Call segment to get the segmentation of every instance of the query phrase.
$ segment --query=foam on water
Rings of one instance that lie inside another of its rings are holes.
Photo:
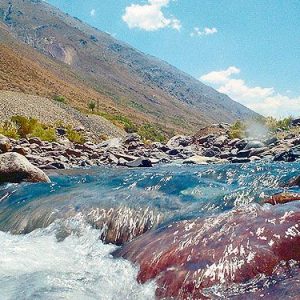
[[[99,231],[91,228],[82,223],[80,219],[65,220],[63,226],[58,221],[45,229],[36,230],[27,235],[20,235],[14,236],[8,233],[0,232],[0,282],[1,300],[25,299],[76,299],[80,300],[91,299],[154,299],[155,287],[154,283],[143,285],[138,284],[136,280],[138,269],[130,263],[122,259],[113,259],[110,254],[116,247],[111,245],[104,245],[99,239]],[[61,241],[62,227],[64,232],[66,227],[73,233]]]

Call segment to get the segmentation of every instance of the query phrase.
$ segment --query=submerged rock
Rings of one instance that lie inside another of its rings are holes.
[[[100,239],[105,243],[109,244],[122,245],[125,243],[155,227],[161,222],[163,216],[156,212],[148,208],[133,209],[128,207],[119,207],[107,209],[95,208],[88,212],[86,216],[88,222],[93,225],[93,227],[100,229]]]
[[[291,179],[287,184],[285,184],[283,185],[287,187],[300,186],[300,175],[296,177]]]
[[[200,218],[192,220],[178,222],[157,230],[148,232],[129,243],[114,253],[114,257],[122,257],[140,265],[140,270],[138,276],[138,281],[144,283],[150,280],[156,280],[158,287],[156,291],[156,297],[163,299],[197,299],[218,298],[218,289],[234,289],[236,295],[244,294],[240,299],[251,299],[251,291],[255,292],[260,288],[262,293],[267,284],[276,286],[276,282],[272,281],[273,276],[281,275],[285,278],[289,271],[289,266],[288,262],[293,261],[299,264],[300,260],[300,232],[299,228],[300,216],[300,201],[272,207],[253,205],[243,207],[205,219]],[[265,284],[254,285],[256,277],[264,280]],[[253,289],[245,290],[246,284],[253,285]]]
[[[0,155],[0,183],[9,182],[15,183],[19,183],[23,181],[34,182],[50,182],[49,177],[42,171],[38,168],[32,165],[25,157],[20,154],[13,152],[8,152]]]

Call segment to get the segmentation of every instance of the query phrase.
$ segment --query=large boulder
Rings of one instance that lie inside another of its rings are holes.
[[[9,139],[3,135],[0,134],[0,152],[5,152],[3,153],[10,151],[12,149],[12,145]]]
[[[19,183],[23,181],[32,182],[50,182],[49,177],[42,171],[38,168],[32,165],[25,157],[20,154],[13,152],[8,152],[0,155],[0,183],[9,182],[15,183]]]

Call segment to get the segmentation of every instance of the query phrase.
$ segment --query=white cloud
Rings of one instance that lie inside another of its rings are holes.
[[[212,35],[218,32],[217,28],[214,27],[210,28],[206,27],[201,31],[199,27],[194,27],[193,31],[190,34],[191,37],[202,36]]]
[[[148,3],[143,5],[136,4],[132,4],[125,9],[125,13],[122,17],[123,21],[126,22],[129,28],[137,28],[142,29],[148,31],[153,31],[168,27],[179,31],[181,28],[181,24],[180,20],[179,20],[174,17],[169,17],[169,18],[165,16],[162,10],[163,7],[167,7],[170,1],[171,0],[148,0]]]
[[[214,71],[204,75],[200,78],[201,80],[209,82],[209,83],[218,84],[224,83],[229,81],[230,76],[234,74],[239,74],[241,70],[233,66],[232,66],[228,68],[229,69],[218,71]]]
[[[95,16],[96,12],[95,8],[94,10],[93,8],[90,12],[90,14],[93,18]]]
[[[239,102],[265,116],[285,117],[291,115],[296,116],[300,116],[300,96],[296,97],[289,97],[278,92],[272,87],[259,87],[261,86],[252,87],[248,86],[244,80],[231,77],[234,75],[240,74],[240,69],[234,66],[232,66],[225,70],[214,71],[200,77],[200,80],[213,84],[219,92],[229,95],[230,97]]]

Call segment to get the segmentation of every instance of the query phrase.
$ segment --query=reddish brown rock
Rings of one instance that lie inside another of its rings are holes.
[[[298,201],[300,200],[300,194],[292,193],[281,193],[271,196],[271,197],[264,200],[264,203],[266,203],[274,205],[280,204],[284,204],[289,202]]]
[[[115,257],[123,257],[141,266],[138,276],[138,281],[142,283],[155,279],[158,286],[156,292],[157,298],[192,299],[205,299],[213,294],[215,298],[219,298],[214,290],[234,288],[237,295],[245,293],[245,285],[259,278],[267,278],[288,272],[288,266],[284,262],[293,261],[298,264],[300,260],[300,201],[271,207],[262,207],[255,205],[233,210],[214,217],[179,222],[162,229],[146,233],[114,253]],[[254,287],[254,291],[261,289],[263,294],[264,285]],[[277,283],[270,281],[273,286]],[[300,290],[297,295],[300,297]],[[242,299],[241,295],[238,299]]]

